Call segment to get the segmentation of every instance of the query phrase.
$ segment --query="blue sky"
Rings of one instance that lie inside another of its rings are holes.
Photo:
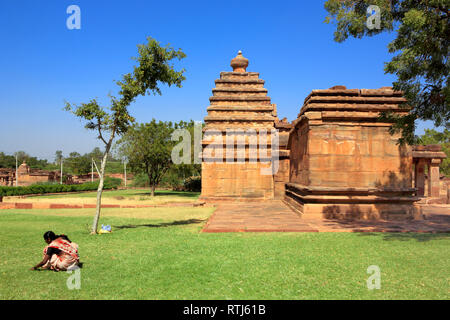
[[[182,48],[188,57],[176,65],[185,68],[186,79],[182,89],[163,87],[162,96],[148,96],[139,98],[129,109],[138,122],[146,122],[154,118],[161,120],[203,120],[214,83],[221,71],[231,71],[230,61],[240,49],[250,61],[248,71],[259,72],[273,103],[277,104],[279,118],[287,117],[290,122],[296,118],[304,99],[311,90],[328,88],[335,85],[345,85],[349,88],[377,88],[391,85],[395,78],[383,72],[384,62],[391,60],[386,47],[394,36],[393,32],[366,39],[350,39],[340,44],[333,41],[334,26],[323,23],[326,16],[322,1],[167,1],[135,0],[121,1],[85,0],[23,0],[19,1],[2,1],[0,5],[0,33],[2,46],[0,52],[0,108],[2,122],[0,128],[0,150],[8,153],[23,150],[35,156],[52,160],[56,150],[62,150],[66,156],[72,151],[89,152],[96,146],[101,146],[94,133],[88,132],[80,121],[63,109],[65,100],[76,104],[95,98],[107,105],[107,94],[116,92],[115,80],[119,80],[123,74],[132,71],[133,62],[130,58],[137,55],[137,44],[144,43],[149,35],[164,44],[170,43],[174,48]],[[70,30],[66,27],[67,7],[74,4],[81,8],[81,30]],[[423,133],[424,128],[432,128],[431,123],[419,123],[417,134]]]

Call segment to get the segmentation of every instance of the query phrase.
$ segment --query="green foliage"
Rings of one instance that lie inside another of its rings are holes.
[[[201,191],[201,176],[194,176],[187,178],[184,182],[184,191],[199,192]]]
[[[194,121],[187,122],[181,121],[177,123],[157,121],[153,118],[152,122],[144,124],[137,124],[131,127],[121,140],[118,141],[117,148],[119,154],[127,158],[132,172],[137,174],[134,186],[146,186],[150,185],[153,189],[158,185],[169,187],[175,190],[182,189],[185,178],[195,175],[200,175],[201,171],[201,164],[193,164],[194,146]],[[191,164],[173,164],[172,159],[172,148],[180,142],[171,140],[171,136],[175,129],[185,129],[189,131],[191,138]],[[147,178],[142,177],[140,174],[146,174]]]
[[[177,178],[177,184],[180,185],[183,183],[186,178],[193,176],[201,176],[201,164],[195,164],[195,159],[194,155],[195,149],[194,145],[195,139],[195,132],[194,134],[195,126],[195,122],[192,120],[188,122],[180,121],[179,123],[175,123],[175,129],[185,129],[189,132],[191,139],[191,153],[190,164],[173,164],[171,168],[170,167],[170,172],[173,176]],[[204,124],[201,124],[200,131],[204,126]]]
[[[83,156],[81,155],[77,152],[70,152],[69,157],[64,159],[64,165],[66,169],[66,172],[70,172],[72,174],[77,175],[86,174],[90,172],[91,172],[91,159],[88,154],[87,154]]]
[[[159,184],[162,178],[172,164],[171,154],[174,143],[171,139],[171,135],[174,130],[174,126],[172,122],[156,121],[154,118],[150,123],[140,124],[136,124],[130,128],[118,143],[119,152],[126,157],[131,168],[134,173],[145,173],[148,177],[149,184],[154,188]]]
[[[65,192],[69,192],[90,191],[97,190],[99,181],[75,185],[47,184],[37,184],[25,187],[12,187],[0,186],[0,196],[17,196],[35,194],[56,193]],[[107,177],[105,180],[104,189],[117,189],[121,185],[122,181],[121,179]]]
[[[91,165],[92,158],[96,163],[98,167],[101,163],[103,156],[103,152],[97,147],[90,152],[82,155],[77,152],[71,152],[68,157],[63,159],[64,167],[64,173],[75,175],[81,175],[90,174],[92,167],[92,163]],[[105,173],[123,173],[123,165],[122,161],[115,159],[112,155],[108,155],[108,162],[105,169]],[[96,172],[95,166],[93,171]]]
[[[60,163],[62,161],[63,157],[63,152],[61,150],[57,150],[55,153],[55,163]]]
[[[450,176],[450,131],[446,129],[442,133],[437,131],[433,129],[426,129],[424,135],[420,136],[417,140],[417,144],[421,145],[425,145],[436,144],[441,145],[443,152],[446,152],[447,158],[443,160],[440,166],[441,173],[442,171],[446,176]]]
[[[87,122],[85,126],[87,129],[97,131],[99,135],[98,138],[103,141],[105,145],[110,147],[114,137],[125,133],[130,125],[134,122],[134,118],[129,114],[128,106],[139,96],[151,93],[161,95],[160,84],[173,85],[180,87],[185,78],[183,74],[185,70],[176,71],[170,62],[174,59],[183,59],[186,55],[180,50],[176,51],[169,46],[161,47],[159,42],[149,37],[147,37],[148,43],[144,45],[138,45],[138,49],[139,57],[132,58],[138,62],[132,73],[128,73],[123,76],[121,81],[115,83],[120,87],[119,98],[110,95],[110,103],[109,112],[94,99],[87,103],[83,103],[77,106],[67,103],[65,109],[72,112],[76,116]],[[110,133],[109,140],[104,137],[105,131]]]
[[[142,173],[138,173],[134,176],[133,181],[131,186],[134,187],[148,187],[150,186],[149,179],[147,174],[140,172]]]
[[[175,165],[173,164],[166,173],[161,180],[159,187],[169,188],[173,190],[183,190],[183,180],[179,175],[179,174],[175,169]]]
[[[24,152],[25,151],[20,151],[12,155],[7,155],[0,151],[0,168],[16,168],[16,154],[18,159],[18,165],[21,165],[25,161],[31,167],[29,168],[44,170],[50,165],[47,160],[38,159],[37,157],[33,157]]]
[[[385,64],[385,73],[397,75],[397,81],[393,83],[393,89],[403,91],[408,103],[412,108],[409,116],[401,117],[396,117],[391,114],[382,114],[383,119],[389,119],[395,123],[392,127],[391,132],[402,132],[401,142],[414,143],[415,119],[432,120],[436,127],[444,126],[450,129],[450,113],[449,102],[450,98],[449,79],[450,64],[448,59],[450,45],[449,12],[450,1],[446,0],[430,0],[426,1],[412,0],[328,0],[325,4],[325,8],[330,15],[325,19],[327,23],[336,20],[337,26],[334,36],[336,42],[343,42],[350,36],[357,38],[375,35],[385,31],[392,31],[396,27],[397,37],[388,46],[388,51],[393,54],[397,53],[390,62]],[[366,23],[368,15],[366,11],[369,5],[378,5],[381,10],[381,29],[368,29]]]
[[[14,156],[7,155],[3,152],[0,152],[0,168],[15,168],[16,164],[16,160]]]

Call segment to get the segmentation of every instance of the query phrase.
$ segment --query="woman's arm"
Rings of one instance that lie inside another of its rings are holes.
[[[45,255],[42,261],[38,264],[32,268],[30,269],[32,270],[36,270],[44,265],[50,260],[50,256],[49,255]]]

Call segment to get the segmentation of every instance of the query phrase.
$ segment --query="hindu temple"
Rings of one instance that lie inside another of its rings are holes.
[[[202,159],[202,199],[209,201],[261,201],[281,199],[300,215],[318,215],[330,218],[393,219],[411,217],[415,215],[415,204],[425,192],[425,181],[429,181],[427,191],[431,195],[439,194],[439,164],[446,155],[439,150],[398,144],[399,135],[390,135],[391,123],[379,119],[380,112],[388,112],[399,115],[407,114],[409,109],[401,92],[395,91],[390,87],[375,89],[349,89],[344,86],[336,86],[323,90],[314,90],[306,97],[296,119],[290,123],[285,119],[279,120],[276,106],[268,95],[264,80],[259,77],[259,73],[246,71],[250,62],[240,52],[231,62],[232,72],[221,72],[215,83],[205,119]],[[425,165],[429,174],[425,177]]]

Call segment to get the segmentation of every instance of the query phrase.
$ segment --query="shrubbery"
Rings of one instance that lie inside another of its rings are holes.
[[[0,186],[0,197],[5,196],[17,196],[33,194],[57,193],[64,192],[94,191],[98,188],[99,181],[94,181],[96,182],[91,182],[82,184],[66,185],[57,184],[51,185],[33,185],[25,187],[10,187]],[[118,188],[121,184],[123,180],[116,178],[106,177],[104,183],[104,189],[114,189]]]
[[[143,173],[139,173],[134,176],[133,181],[131,185],[133,187],[140,188],[149,187],[149,180],[147,175]]]
[[[196,192],[200,192],[201,190],[201,176],[194,176],[187,178],[184,182],[184,190],[187,191]]]

